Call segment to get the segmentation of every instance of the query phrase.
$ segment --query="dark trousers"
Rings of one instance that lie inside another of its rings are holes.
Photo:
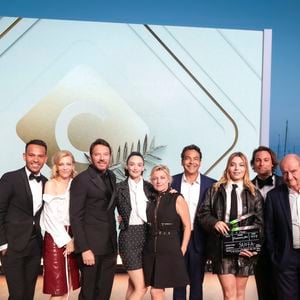
[[[187,251],[185,255],[185,260],[188,273],[190,281],[190,295],[189,300],[203,300],[203,282],[205,270],[206,260],[203,254],[196,252],[191,242],[190,241]],[[186,300],[186,287],[182,287],[178,288],[174,288],[173,295],[173,300]]]
[[[290,260],[292,263],[286,266],[284,270],[276,270],[276,279],[277,287],[278,299],[283,300],[300,300],[300,250],[296,250],[291,253]]]
[[[41,243],[36,239],[32,239],[22,253],[12,251],[8,248],[7,253],[1,257],[1,261],[3,269],[6,279],[8,287],[9,295],[9,300],[32,300],[34,297],[35,288],[37,279],[39,273],[41,261]]]
[[[79,262],[79,267],[81,271],[81,289],[78,300],[109,300],[110,298],[113,282],[116,264],[116,253],[111,255],[95,255],[95,265],[91,266],[84,265],[80,255]]]
[[[278,299],[276,290],[275,277],[273,266],[269,255],[266,248],[263,246],[261,253],[258,258],[257,264],[255,270],[255,277],[257,289],[258,297],[259,300],[276,300]]]

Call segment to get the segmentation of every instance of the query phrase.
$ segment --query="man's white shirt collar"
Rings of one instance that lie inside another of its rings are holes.
[[[193,183],[195,183],[200,184],[201,178],[200,173],[198,173],[198,175],[196,179]],[[190,183],[187,179],[185,173],[183,173],[183,181],[186,183]]]

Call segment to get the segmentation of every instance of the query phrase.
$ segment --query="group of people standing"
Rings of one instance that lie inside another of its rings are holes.
[[[26,144],[24,153],[25,167],[16,171],[5,173],[0,180],[0,243],[1,261],[7,282],[11,300],[32,300],[42,255],[44,270],[44,293],[51,295],[50,299],[67,299],[70,290],[80,288],[79,299],[110,299],[118,250],[129,276],[125,300],[142,300],[149,286],[152,300],[163,299],[165,288],[174,288],[173,300],[187,300],[187,286],[189,285],[189,299],[203,299],[202,287],[207,259],[211,259],[213,272],[217,274],[226,300],[234,299],[239,300],[245,299],[245,292],[248,276],[255,274],[259,299],[300,299],[298,284],[300,273],[300,173],[300,157],[296,154],[288,154],[280,163],[283,178],[273,174],[277,165],[276,157],[271,149],[262,146],[254,150],[250,163],[257,175],[251,182],[247,157],[242,152],[235,152],[229,156],[223,176],[217,181],[200,173],[202,154],[198,145],[188,145],[182,150],[181,161],[183,172],[172,177],[167,166],[163,165],[154,166],[150,174],[150,183],[143,178],[145,163],[141,152],[129,153],[125,167],[126,180],[116,184],[116,177],[109,168],[112,150],[108,142],[97,138],[90,146],[91,165],[86,170],[76,175],[74,156],[68,151],[60,151],[54,155],[51,179],[47,180],[40,172],[47,159],[47,144],[40,140],[32,140]],[[231,233],[233,223],[237,223],[240,228],[256,228],[262,243],[260,254],[256,249],[242,249],[235,255],[224,255],[222,237]],[[120,231],[117,244],[115,207],[119,214],[118,221]]]

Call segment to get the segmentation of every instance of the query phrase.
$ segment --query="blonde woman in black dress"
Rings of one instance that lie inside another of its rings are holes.
[[[257,256],[257,252],[244,249],[239,254],[230,256],[224,256],[222,251],[221,236],[231,231],[228,224],[231,220],[240,218],[242,216],[250,216],[240,222],[238,226],[249,226],[254,225],[262,235],[263,227],[263,199],[260,193],[249,179],[249,170],[247,158],[242,152],[235,152],[229,157],[226,168],[223,175],[220,180],[209,189],[206,194],[203,206],[198,214],[198,220],[203,227],[208,233],[210,238],[209,243],[211,247],[211,253],[213,273],[217,274],[220,282],[225,300],[241,300],[245,299],[245,289],[249,275],[253,275]]]
[[[117,205],[118,211],[121,217],[119,241],[119,251],[123,264],[125,267],[129,276],[128,287],[126,294],[126,299],[131,300],[138,300],[142,299],[147,290],[145,285],[142,264],[142,254],[145,242],[146,226],[146,209],[148,198],[150,196],[152,188],[151,184],[143,180],[142,176],[144,169],[144,157],[138,152],[132,152],[127,159],[125,170],[127,177],[127,179],[117,185]]]
[[[187,204],[181,194],[170,190],[171,180],[169,168],[163,165],[158,165],[153,168],[150,176],[152,184],[155,190],[154,197],[148,202],[147,211],[147,218],[148,222],[147,235],[144,253],[144,266],[145,282],[147,286],[152,286],[150,291],[152,300],[159,300],[164,298],[164,292],[165,288],[183,287],[189,284],[189,280],[184,259],[191,232],[191,223]],[[181,232],[183,229],[183,237],[181,241]]]

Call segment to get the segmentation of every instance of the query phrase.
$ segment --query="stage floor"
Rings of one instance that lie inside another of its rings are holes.
[[[204,300],[215,300],[222,299],[222,293],[220,285],[216,276],[206,272],[204,282]],[[118,300],[125,299],[125,294],[127,286],[127,280],[128,276],[125,274],[116,274],[115,276],[113,288],[111,298],[111,300]],[[258,300],[257,296],[256,287],[254,276],[250,276],[248,282],[246,292],[246,299],[253,300]],[[35,300],[44,300],[49,299],[49,295],[42,294],[42,277],[40,276],[37,284],[35,296]],[[8,297],[7,288],[5,278],[2,274],[0,277],[0,299],[7,299]],[[166,289],[166,295],[165,300],[172,300],[172,289]],[[72,292],[69,299],[73,300],[77,299],[78,291]],[[144,299],[146,300],[150,300],[149,290]]]

